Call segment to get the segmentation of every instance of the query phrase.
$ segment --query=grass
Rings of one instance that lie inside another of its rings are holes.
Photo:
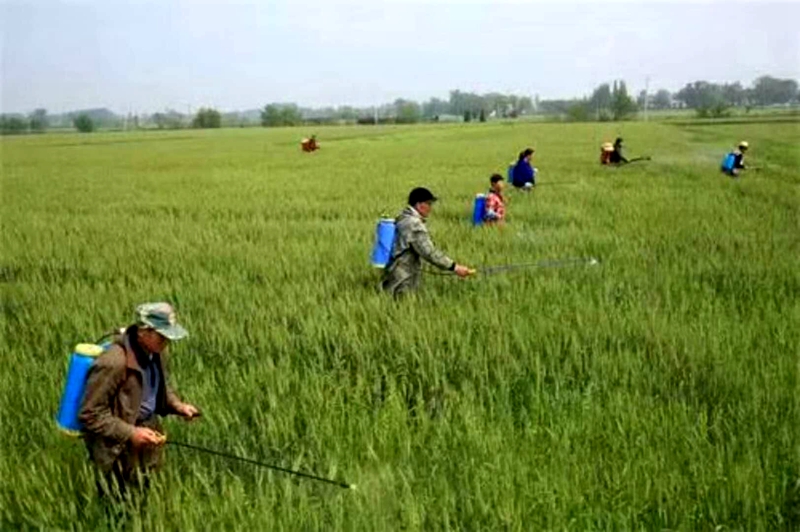
[[[131,519],[132,528],[157,530],[440,529],[800,529],[800,327],[800,126],[797,122],[717,125],[607,124],[468,124],[451,126],[318,128],[323,150],[305,156],[296,143],[308,131],[259,129],[44,136],[2,139],[2,338],[0,385],[0,528],[89,529],[106,528],[83,445],[58,433],[53,420],[71,347],[130,321],[133,307],[142,301],[171,300],[192,336],[172,349],[172,376],[181,396],[204,409],[204,420],[192,425],[166,420],[169,437],[356,483],[358,491],[342,490],[173,448],[145,511]],[[375,290],[379,276],[367,266],[375,220],[383,213],[397,213],[414,185],[427,185],[441,197],[429,224],[435,240],[458,261],[474,266],[596,255],[602,266],[514,272],[464,281],[428,275],[419,297],[396,303]],[[511,193],[510,223],[502,230],[469,226],[470,199],[527,144],[536,147],[541,186],[531,195]],[[596,165],[600,142],[624,135],[630,155],[651,154],[653,161],[616,169]],[[751,142],[750,162],[761,168],[735,182],[716,170],[723,154],[742,138]]]

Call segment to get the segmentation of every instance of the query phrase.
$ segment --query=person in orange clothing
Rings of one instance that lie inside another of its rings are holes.
[[[613,143],[606,142],[602,144],[601,148],[600,163],[603,165],[607,165],[611,164],[611,155],[614,151]]]
[[[304,152],[312,152],[320,149],[320,147],[316,140],[316,136],[314,134],[309,138],[304,138],[301,142],[301,147]]]

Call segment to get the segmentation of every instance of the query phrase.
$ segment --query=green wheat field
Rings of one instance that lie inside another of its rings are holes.
[[[205,412],[198,423],[166,420],[167,437],[356,484],[357,490],[343,489],[168,446],[166,466],[152,487],[148,505],[123,525],[135,530],[749,530],[800,529],[800,122],[738,121],[715,125],[687,123],[489,124],[72,134],[2,138],[1,370],[0,378],[0,529],[82,529],[112,528],[96,498],[93,473],[82,442],[59,433],[54,422],[71,348],[131,321],[134,305],[147,301],[172,301],[191,336],[171,349],[172,378],[180,396]],[[376,220],[401,211],[410,188],[422,185],[440,196],[428,225],[435,242],[456,260],[473,267],[595,256],[600,265],[522,269],[464,280],[428,274],[419,295],[397,302],[376,290],[380,275],[368,263]],[[470,226],[471,199],[526,146],[535,147],[540,186],[531,195],[510,191],[509,224],[503,228]],[[597,164],[600,143],[623,135],[629,156],[652,155],[651,162],[610,169]],[[749,169],[739,181],[717,171],[723,155],[742,139],[750,142]],[[299,139],[316,132],[322,151],[301,154]]]

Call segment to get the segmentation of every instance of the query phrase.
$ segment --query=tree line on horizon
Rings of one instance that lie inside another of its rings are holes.
[[[42,133],[50,127],[72,127],[81,132],[90,132],[96,129],[166,129],[264,126],[269,127],[296,126],[306,124],[410,124],[422,122],[484,122],[491,119],[511,119],[532,115],[558,116],[571,121],[616,121],[630,119],[643,109],[661,110],[679,108],[694,109],[699,117],[725,117],[734,107],[743,107],[747,111],[756,106],[787,105],[800,103],[797,80],[761,76],[747,89],[739,82],[718,84],[706,81],[696,81],[673,93],[663,88],[651,93],[641,91],[635,100],[629,93],[625,82],[621,79],[601,84],[588,96],[580,98],[542,100],[525,96],[493,92],[482,94],[452,90],[447,100],[434,97],[423,102],[399,98],[391,103],[369,107],[346,106],[315,108],[301,107],[294,103],[271,103],[258,110],[224,113],[210,107],[202,107],[192,115],[170,110],[151,114],[119,116],[106,109],[95,109],[50,116],[44,108],[37,109],[28,115],[14,114],[0,114],[0,134]]]

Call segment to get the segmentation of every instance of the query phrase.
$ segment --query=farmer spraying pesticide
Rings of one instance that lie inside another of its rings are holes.
[[[622,165],[642,161],[649,161],[651,158],[647,156],[638,157],[630,159],[626,158],[623,154],[623,138],[618,137],[613,144],[609,153],[608,148],[608,143],[604,143],[602,147],[601,160],[601,164]]]
[[[110,346],[94,362],[89,370],[81,409],[78,417],[90,456],[98,471],[98,488],[101,498],[120,503],[128,496],[131,489],[142,491],[148,487],[148,475],[160,465],[165,439],[159,417],[174,413],[190,421],[200,414],[197,408],[181,401],[168,385],[168,377],[163,361],[169,343],[187,337],[187,331],[177,323],[173,309],[168,303],[148,303],[137,306],[136,322],[114,337]]]
[[[505,223],[506,207],[506,200],[503,195],[504,185],[504,180],[502,176],[498,174],[493,174],[490,178],[490,189],[487,195],[484,217],[485,224],[499,224],[501,225]]]
[[[316,135],[312,135],[310,138],[306,138],[302,139],[301,144],[301,148],[303,152],[313,152],[321,148],[320,147],[316,139]]]
[[[125,508],[113,504],[143,500],[141,496],[146,495],[150,476],[161,463],[163,446],[168,445],[204,453],[344,488],[355,489],[355,485],[185,442],[168,440],[161,430],[160,417],[174,413],[190,420],[201,415],[197,408],[181,401],[168,385],[168,377],[163,362],[169,342],[186,338],[187,331],[176,322],[174,310],[168,303],[148,303],[136,307],[137,322],[121,331],[108,343],[102,345],[80,344],[72,355],[65,388],[57,418],[58,426],[67,433],[82,432],[91,458],[97,469],[97,485],[100,497],[110,510],[122,518]]]
[[[463,278],[475,272],[466,266],[458,264],[436,248],[431,240],[425,223],[437,198],[428,189],[419,187],[412,190],[409,195],[408,205],[395,220],[395,234],[390,258],[385,270],[382,288],[393,295],[398,295],[418,289],[422,273],[422,259],[443,270],[451,271]]]
[[[520,153],[516,164],[512,173],[512,184],[515,188],[527,191],[531,191],[536,184],[537,169],[531,166],[531,160],[535,152],[533,148],[528,148]]]
[[[721,171],[731,177],[738,178],[743,170],[745,170],[744,159],[745,154],[749,148],[749,143],[746,141],[741,141],[739,144],[737,149],[727,154],[723,159],[721,166]]]
[[[504,180],[502,176],[498,174],[493,174],[490,178],[490,188],[487,194],[480,194],[476,195],[473,205],[472,219],[473,225],[478,226],[485,224],[490,225],[502,225],[505,221],[505,217],[506,199],[503,195],[504,185]]]

